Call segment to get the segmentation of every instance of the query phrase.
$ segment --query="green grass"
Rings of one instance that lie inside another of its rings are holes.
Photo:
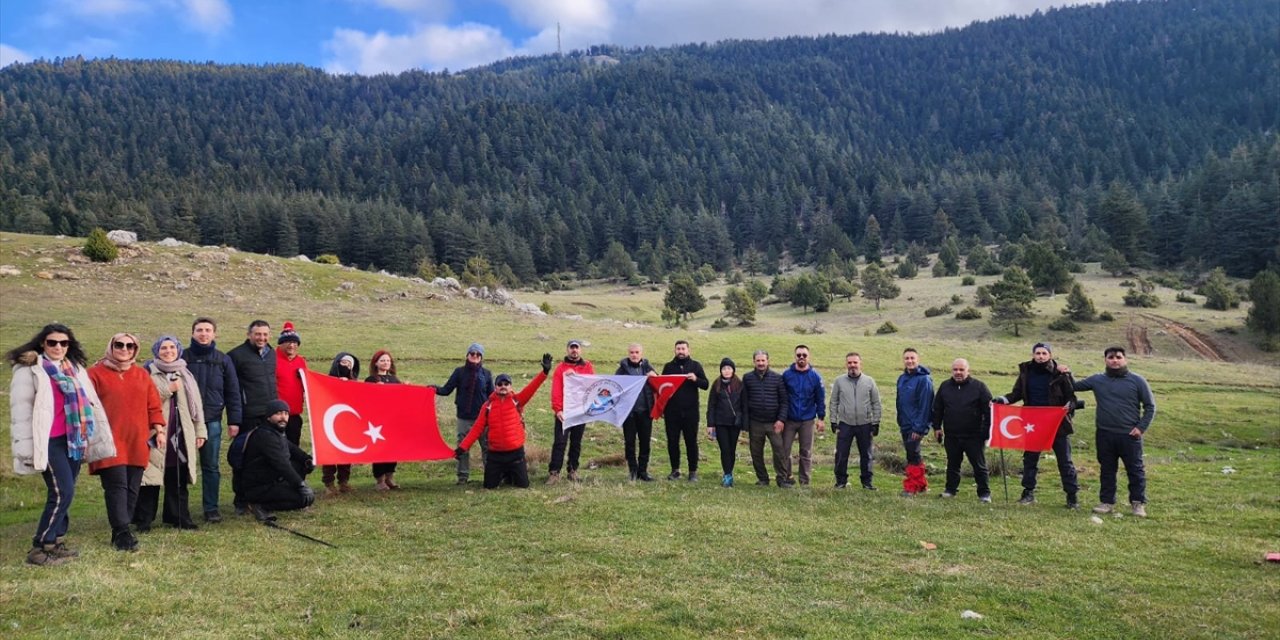
[[[551,436],[547,390],[537,396],[527,417],[535,488],[525,491],[454,487],[452,462],[402,464],[400,493],[375,493],[367,466],[356,468],[358,493],[320,501],[310,512],[282,515],[281,523],[338,545],[331,550],[238,517],[194,532],[159,530],[146,534],[136,555],[111,551],[98,481],[82,473],[72,517],[71,539],[82,557],[61,568],[33,568],[22,564],[45,491],[41,481],[0,471],[0,635],[7,637],[430,637],[777,638],[782,637],[1273,638],[1280,623],[1280,566],[1262,563],[1263,552],[1280,550],[1280,367],[1238,337],[1222,335],[1246,362],[1208,363],[1166,346],[1152,334],[1156,355],[1133,358],[1132,367],[1152,381],[1160,408],[1147,445],[1151,518],[1107,517],[1095,525],[1088,513],[1063,510],[1053,461],[1042,461],[1040,503],[1027,508],[1007,503],[995,478],[996,504],[980,505],[967,478],[956,501],[937,500],[942,474],[933,472],[929,497],[898,498],[899,477],[878,469],[878,492],[832,490],[831,435],[818,439],[813,488],[790,491],[752,487],[745,443],[738,448],[740,488],[720,489],[715,445],[702,439],[701,481],[630,485],[615,461],[623,446],[616,428],[589,426],[583,460],[601,463],[580,486],[542,486]],[[719,311],[714,300],[686,332],[659,327],[660,293],[604,285],[557,293],[516,292],[521,302],[543,302],[583,320],[526,316],[474,301],[432,299],[430,289],[357,271],[236,254],[224,269],[194,264],[183,250],[158,250],[123,264],[67,266],[63,257],[75,241],[0,234],[0,264],[18,265],[24,275],[0,279],[0,342],[7,350],[53,319],[69,323],[96,357],[113,331],[131,329],[148,342],[163,331],[185,336],[194,315],[210,313],[222,322],[222,346],[237,344],[249,319],[294,320],[303,338],[302,352],[321,370],[339,349],[367,356],[386,346],[400,357],[403,376],[416,383],[440,383],[474,339],[485,343],[491,369],[529,375],[542,351],[560,355],[569,336],[588,340],[587,356],[609,373],[629,342],[642,342],[655,362],[666,361],[676,337],[689,337],[696,357],[709,366],[728,354],[746,370],[753,348],[769,348],[780,366],[798,341],[809,344],[825,377],[837,376],[845,351],[859,350],[891,406],[901,347],[915,344],[940,381],[951,358],[965,356],[997,394],[1008,390],[1015,367],[1041,332],[1006,337],[984,323],[923,317],[922,309],[974,288],[925,277],[903,283],[904,294],[878,314],[864,301],[835,304],[830,314],[808,314],[780,305],[764,307],[756,329],[706,330]],[[1069,337],[1050,336],[1057,354],[1080,374],[1101,369],[1101,346],[1124,339],[1123,321]],[[1073,440],[1086,507],[1096,498],[1092,397]],[[1156,311],[1210,333],[1223,316],[1238,324],[1242,314],[1168,305]],[[1115,279],[1085,276],[1086,287],[1101,309],[1121,310]],[[82,281],[46,281],[30,277],[38,268],[83,272]],[[656,424],[652,470],[666,474],[665,440]],[[894,336],[863,336],[888,318],[903,329]],[[886,454],[901,454],[891,426],[877,439]],[[437,405],[446,435],[453,429],[451,397]],[[928,444],[925,458],[934,469],[944,465],[940,446]],[[791,330],[817,321],[826,333],[800,336]],[[204,271],[186,290],[173,289],[192,270]],[[1061,306],[1061,298],[1039,301],[1045,315]],[[966,608],[984,614],[983,620],[961,620]],[[1011,500],[1021,487],[1009,478]]]

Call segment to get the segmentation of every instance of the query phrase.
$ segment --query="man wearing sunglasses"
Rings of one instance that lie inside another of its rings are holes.
[[[802,486],[810,485],[812,466],[812,452],[815,428],[820,434],[824,428],[826,405],[824,381],[810,363],[810,349],[802,344],[795,347],[795,363],[783,372],[782,377],[787,389],[789,408],[782,435],[783,462],[786,478],[779,483],[783,486],[793,486],[797,479]],[[799,439],[798,478],[791,473],[791,448]]]
[[[472,427],[455,450],[455,457],[460,460],[467,457],[469,449],[485,431],[489,434],[491,448],[488,461],[484,469],[484,489],[495,489],[505,482],[519,488],[528,488],[530,484],[524,447],[526,430],[523,419],[524,409],[547,377],[552,365],[552,356],[547,352],[542,358],[540,373],[519,392],[515,392],[509,375],[501,374],[496,378],[495,390],[483,404]]]
[[[479,413],[481,408],[494,390],[493,378],[491,372],[483,366],[484,348],[479,342],[471,344],[468,348],[463,366],[456,367],[444,385],[432,385],[438,396],[450,396],[456,389],[458,393],[455,399],[457,426],[457,441],[459,445],[471,430]],[[457,484],[462,485],[469,483],[470,467],[470,456],[465,456],[457,458]],[[488,437],[486,431],[482,431],[478,437],[482,452],[482,468],[486,464],[489,448]]]

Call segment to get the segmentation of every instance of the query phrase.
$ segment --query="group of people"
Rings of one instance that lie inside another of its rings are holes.
[[[194,321],[188,345],[167,334],[151,343],[152,358],[138,365],[139,340],[133,333],[116,333],[93,366],[69,326],[51,323],[6,356],[14,368],[10,394],[14,463],[17,474],[43,474],[48,496],[26,561],[38,565],[62,563],[78,555],[65,541],[76,480],[83,462],[101,480],[113,547],[127,552],[139,548],[136,533],[150,531],[158,511],[164,524],[185,530],[198,528],[190,513],[188,489],[200,479],[204,522],[219,523],[220,453],[225,415],[235,512],[271,521],[276,511],[306,508],[317,498],[304,479],[314,470],[310,455],[300,448],[304,391],[300,371],[307,368],[296,327],[286,321],[273,349],[269,322],[257,319],[249,325],[244,342],[225,353],[216,348],[217,323],[205,316]],[[845,355],[846,372],[827,389],[806,345],[795,346],[794,363],[778,374],[764,349],[753,353],[753,370],[739,376],[733,359],[722,358],[716,378],[710,381],[685,340],[677,340],[672,359],[659,371],[645,358],[642,345],[630,344],[614,375],[685,376],[663,410],[671,480],[698,481],[700,392],[709,389],[705,418],[707,436],[720,446],[721,486],[733,487],[738,442],[745,431],[757,485],[787,488],[812,482],[814,434],[824,431],[829,414],[836,437],[835,488],[846,489],[852,447],[858,445],[861,487],[874,491],[872,457],[882,413],[880,391],[856,352]],[[991,500],[984,454],[992,402],[1045,406],[1073,406],[1076,391],[1093,391],[1097,402],[1097,449],[1101,479],[1099,513],[1114,510],[1118,464],[1125,463],[1133,514],[1145,517],[1145,482],[1141,439],[1154,418],[1155,402],[1146,380],[1128,370],[1123,347],[1106,348],[1104,372],[1076,382],[1067,367],[1054,362],[1049,344],[1037,343],[1009,394],[995,398],[962,358],[952,362],[952,375],[937,388],[915,349],[905,349],[896,391],[897,421],[907,460],[902,494],[914,497],[928,488],[920,447],[932,430],[947,452],[945,499],[958,494],[964,457],[971,461],[980,501]],[[493,375],[484,365],[484,346],[471,343],[465,360],[435,392],[456,400],[457,483],[470,483],[470,447],[480,443],[485,488],[531,485],[526,461],[524,409],[549,377],[555,428],[546,484],[578,480],[584,424],[565,424],[565,377],[596,373],[580,340],[570,340],[559,364],[544,353],[540,373],[517,393],[508,374]],[[653,482],[649,469],[654,394],[647,386],[622,426],[630,481]],[[1068,507],[1078,508],[1078,484],[1071,454],[1072,416],[1068,412],[1052,442]],[[326,465],[321,472],[326,495],[352,492],[350,465]],[[398,385],[394,356],[379,349],[365,382]],[[1023,504],[1034,503],[1039,452],[1027,452],[1022,462]],[[360,360],[342,351],[333,359],[328,375],[359,381]],[[394,461],[372,465],[378,490],[399,490]],[[763,455],[766,441],[771,446],[773,481]],[[799,453],[793,474],[792,451],[798,441]]]

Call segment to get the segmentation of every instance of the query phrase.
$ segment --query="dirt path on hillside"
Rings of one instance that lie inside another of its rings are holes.
[[[1129,323],[1126,330],[1126,336],[1130,351],[1137,355],[1150,355],[1153,350],[1151,343],[1148,336],[1148,331],[1146,325],[1139,325],[1135,323],[1133,314],[1131,315]]]
[[[1182,341],[1190,348],[1206,360],[1220,362],[1228,360],[1207,335],[1203,334],[1188,326],[1163,317],[1150,314],[1140,314],[1142,317],[1157,323],[1164,329]]]

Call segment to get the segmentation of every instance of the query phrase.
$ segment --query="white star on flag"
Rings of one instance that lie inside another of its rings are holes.
[[[368,426],[369,428],[363,433],[370,438],[372,444],[376,443],[379,439],[386,440],[386,438],[381,435],[382,425],[375,426],[369,421]]]
[[[1032,424],[1029,423],[1025,425],[1025,432],[1030,433],[1034,431],[1036,425]]]

